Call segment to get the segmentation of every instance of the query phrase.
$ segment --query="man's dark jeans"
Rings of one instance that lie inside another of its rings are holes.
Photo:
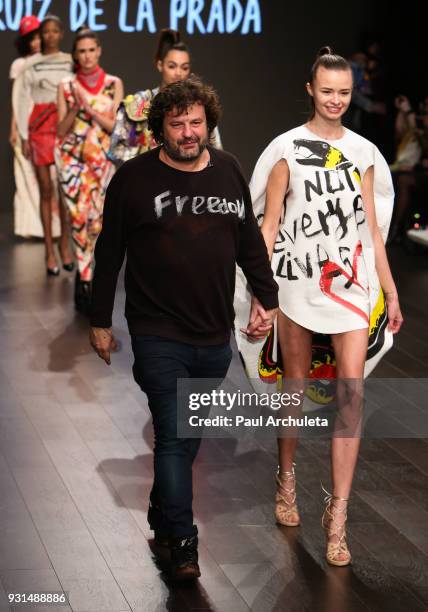
[[[200,439],[177,439],[177,378],[224,378],[231,362],[232,352],[229,343],[213,346],[195,346],[155,336],[141,335],[132,335],[132,346],[135,360],[133,370],[135,380],[147,395],[150,410],[152,415],[155,435],[154,458],[154,482],[150,497],[150,505],[148,518],[151,528],[170,538],[183,538],[197,534],[197,528],[193,523],[192,500],[192,465],[200,445]]]

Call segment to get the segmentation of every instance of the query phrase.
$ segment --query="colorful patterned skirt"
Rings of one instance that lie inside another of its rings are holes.
[[[29,141],[31,149],[32,160],[35,166],[44,166],[54,164],[54,150],[57,131],[58,116],[57,113],[57,107],[55,103],[48,103],[46,104],[35,104],[29,120]]]

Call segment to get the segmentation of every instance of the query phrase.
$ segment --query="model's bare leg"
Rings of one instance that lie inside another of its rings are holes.
[[[46,255],[46,266],[52,270],[58,267],[57,258],[56,260],[52,236],[52,198],[53,188],[50,173],[50,167],[46,165],[47,166],[35,166],[35,170],[39,188],[40,196],[40,211],[42,226],[43,226]]]
[[[356,465],[360,443],[360,428],[362,416],[363,402],[362,388],[365,362],[367,353],[368,339],[368,329],[364,329],[332,335],[332,342],[335,353],[337,366],[337,385],[338,417],[347,433],[344,437],[340,437],[340,432],[333,435],[331,460],[332,470],[332,496],[324,516],[324,524],[327,529],[329,545],[327,555],[329,562],[336,565],[347,564],[350,560],[350,554],[346,546],[345,535],[345,526],[347,515],[347,506]]]
[[[58,200],[58,205],[60,218],[61,234],[59,244],[59,249],[61,257],[63,264],[70,267],[73,261],[70,246],[70,225],[69,220],[68,211],[61,195],[59,193]]]
[[[285,380],[292,381],[292,385],[296,384],[298,389],[304,388],[304,381],[308,376],[311,364],[312,332],[302,327],[290,319],[280,311],[278,318],[278,330],[284,369]],[[279,466],[277,482],[278,486],[276,500],[276,517],[278,522],[290,526],[296,525],[300,522],[295,499],[295,479],[293,465],[298,440],[296,429],[295,436],[278,437],[278,444]],[[287,434],[294,433],[289,428]]]

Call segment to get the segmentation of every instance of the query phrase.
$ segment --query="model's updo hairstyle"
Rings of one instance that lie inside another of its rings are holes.
[[[43,32],[44,27],[48,22],[52,21],[56,23],[62,32],[63,30],[64,32],[64,26],[62,21],[57,15],[51,14],[47,14],[43,19],[40,26],[40,31]]]
[[[182,42],[180,33],[178,31],[168,28],[166,28],[161,30],[155,55],[155,64],[159,61],[163,61],[167,55],[169,51],[174,50],[186,52],[190,56],[190,51],[187,45],[183,42]]]
[[[42,53],[44,52],[43,35],[44,28],[47,23],[50,22],[54,22],[63,33],[64,31],[64,27],[63,23],[59,17],[55,15],[51,14],[47,14],[42,21],[40,27],[39,31],[41,36],[41,49]]]
[[[314,83],[318,69],[322,67],[328,70],[348,70],[352,73],[350,64],[346,59],[339,55],[335,54],[330,46],[323,46],[318,52],[314,63],[311,69],[308,81],[312,86]],[[315,109],[313,99],[310,95],[310,114],[309,121],[314,117]]]
[[[100,47],[101,45],[100,40],[97,34],[86,25],[83,25],[77,29],[73,43],[71,52],[73,59],[73,71],[77,72],[79,65],[77,61],[75,56],[77,48],[78,41],[85,39],[89,39],[94,40],[97,46]]]

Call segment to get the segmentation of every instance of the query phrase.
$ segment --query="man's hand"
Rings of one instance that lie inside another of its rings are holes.
[[[247,335],[248,341],[255,341],[263,338],[267,336],[272,328],[277,312],[277,308],[270,310],[265,310],[257,298],[253,295],[252,300],[249,321],[247,328],[241,328],[241,332]]]
[[[110,354],[116,350],[117,344],[112,332],[112,328],[107,328],[91,327],[89,337],[90,343],[94,350],[98,355],[101,358],[109,365],[111,364]]]

